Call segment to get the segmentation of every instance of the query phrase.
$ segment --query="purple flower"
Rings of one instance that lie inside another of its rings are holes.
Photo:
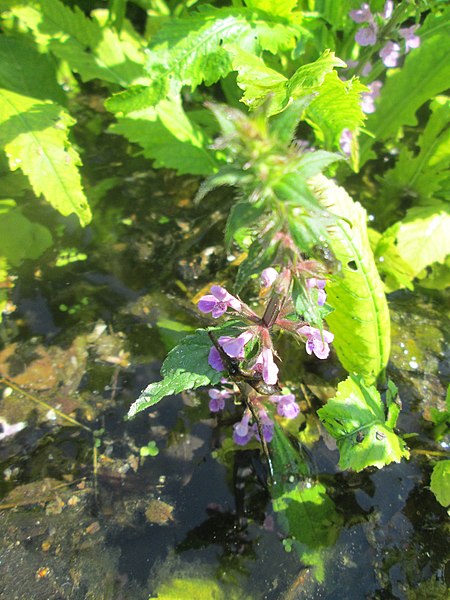
[[[207,392],[210,398],[209,404],[209,408],[211,412],[217,412],[221,410],[225,407],[225,400],[231,396],[231,392],[228,390],[220,390],[213,388]]]
[[[269,267],[265,269],[264,269],[261,274],[261,283],[262,287],[267,288],[271,287],[274,282],[277,278],[278,277],[278,273],[273,267]]]
[[[419,25],[414,25],[408,28],[403,28],[399,29],[399,34],[405,41],[405,53],[408,53],[410,49],[414,49],[420,46],[421,41],[419,36],[415,35],[415,31],[416,31]]]
[[[295,401],[295,396],[292,394],[288,394],[284,395],[271,395],[270,398],[272,401],[277,403],[277,413],[281,416],[290,419],[296,418],[300,411],[298,404]]]
[[[250,410],[246,410],[240,422],[234,424],[233,429],[233,439],[236,444],[241,445],[246,445],[250,440],[253,436],[253,430],[249,427],[249,423],[251,416]]]
[[[306,351],[310,356],[313,352],[317,358],[326,359],[330,352],[329,344],[333,341],[334,337],[332,333],[325,330],[321,331],[316,328],[308,326],[301,326],[296,332],[307,337],[306,346]]]
[[[262,372],[263,379],[265,383],[269,385],[273,385],[277,383],[279,369],[275,363],[273,357],[273,353],[270,348],[264,347],[261,352],[258,356],[252,368],[258,372]]]
[[[374,81],[367,86],[370,90],[370,92],[364,92],[361,97],[361,108],[366,114],[370,114],[375,112],[375,107],[374,100],[380,95],[380,91],[382,86],[383,85],[381,81]]]
[[[223,349],[225,353],[229,356],[233,358],[243,359],[245,357],[244,348],[247,343],[251,340],[254,334],[249,331],[245,331],[236,338],[229,336],[223,336],[219,337],[218,342]]]
[[[208,364],[214,369],[218,371],[224,371],[225,367],[221,358],[220,354],[215,346],[212,346],[209,353],[208,358]]]
[[[377,26],[375,23],[371,23],[366,27],[361,29],[357,32],[355,36],[355,40],[359,45],[364,46],[371,46],[375,45],[377,38]]]
[[[317,303],[319,306],[323,306],[326,301],[326,293],[324,289],[326,284],[326,280],[322,280],[314,278],[311,278],[306,280],[306,286],[309,288],[317,288],[318,292]]]
[[[345,128],[347,129],[343,129],[340,137],[340,141],[339,142],[343,153],[350,157],[351,153],[351,149],[353,136],[353,132],[349,129]]]
[[[206,313],[211,312],[212,318],[218,318],[224,314],[229,307],[239,312],[241,309],[241,304],[238,299],[233,296],[224,288],[220,286],[211,286],[211,295],[206,295],[201,298],[198,303],[198,307],[200,311]]]
[[[394,42],[390,41],[380,50],[379,55],[383,62],[386,67],[396,67],[400,56],[400,46]]]
[[[368,3],[362,3],[359,9],[354,10],[350,11],[349,15],[352,20],[357,23],[370,22],[374,19]]]
[[[260,420],[261,431],[264,439],[267,443],[271,442],[273,438],[274,430],[274,424],[272,420],[268,415],[265,409],[260,408],[258,412]],[[259,440],[260,440],[258,424],[255,422],[252,426],[253,435]]]
[[[380,14],[381,17],[385,20],[389,19],[392,15],[394,6],[394,4],[392,0],[387,0],[384,6],[383,10]]]

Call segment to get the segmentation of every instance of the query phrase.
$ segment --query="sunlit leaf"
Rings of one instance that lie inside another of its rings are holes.
[[[264,50],[274,53],[294,46],[299,33],[299,28],[281,17],[260,12],[246,8],[234,8],[205,6],[183,18],[173,18],[167,21],[153,38],[149,50],[146,70],[149,78],[147,85],[131,89],[112,98],[108,103],[108,108],[113,111],[131,112],[153,106],[163,98],[170,86],[170,93],[173,98],[185,84],[195,88],[202,83],[211,85],[232,71],[231,49],[236,45],[244,51],[258,53]]]
[[[151,595],[148,599],[155,598],[159,600],[250,600],[241,594],[242,592],[237,593],[229,589],[225,589],[217,583],[216,579],[200,578],[192,578],[177,576],[172,579],[160,585],[157,589],[157,595]]]
[[[414,277],[426,267],[434,263],[444,263],[450,253],[450,237],[448,233],[450,229],[450,209],[449,204],[437,201],[434,205],[412,208],[408,210],[404,219],[387,230],[384,235],[391,239],[399,256],[410,268]]]
[[[318,176],[311,183],[320,202],[332,213],[341,217],[328,231],[329,244],[336,257],[341,263],[341,271],[332,278],[327,286],[328,302],[335,310],[327,318],[330,329],[335,335],[333,345],[343,366],[351,373],[360,373],[370,384],[386,366],[390,351],[390,317],[382,282],[378,273],[368,239],[366,223],[366,212],[359,203],[353,201],[344,189],[322,176]]]
[[[386,418],[384,405],[375,387],[366,385],[361,377],[349,376],[345,381],[340,383],[335,397],[329,400],[325,406],[318,411],[319,416],[327,430],[335,439],[340,453],[339,465],[341,469],[351,469],[359,471],[369,466],[374,466],[380,468],[392,462],[400,462],[402,458],[409,458],[409,453],[403,440],[393,432],[398,411],[391,411]]]
[[[145,56],[143,50],[128,40],[123,40],[114,29],[107,27],[103,28],[93,19],[89,19],[76,5],[73,10],[59,0],[33,0],[25,2],[20,0],[12,3],[11,10],[12,14],[31,31],[39,44],[46,46],[59,58],[67,61],[72,69],[78,72],[84,81],[96,78],[123,86],[127,86],[145,76],[143,65]]]
[[[431,490],[440,504],[445,507],[450,506],[450,460],[442,460],[435,465],[431,476]]]
[[[154,108],[150,108],[130,113],[123,117],[119,117],[117,123],[111,126],[110,131],[121,134],[131,141],[139,144],[143,149],[144,156],[154,160],[155,167],[163,167],[175,169],[181,174],[189,173],[200,175],[207,175],[213,173],[218,166],[218,153],[208,148],[210,141],[201,129],[192,122],[182,108],[180,100],[163,100]]]
[[[250,8],[254,8],[265,12],[269,14],[288,17],[292,12],[297,5],[297,0],[278,0],[275,2],[272,0],[244,0],[246,5]]]
[[[345,63],[335,56],[333,52],[325,51],[315,62],[300,67],[289,79],[266,66],[262,60],[239,47],[235,52],[233,58],[233,68],[238,71],[238,84],[244,91],[243,102],[253,109],[262,105],[270,94],[270,107],[268,111],[268,115],[276,114],[286,108],[294,99],[308,97],[308,102],[312,100],[315,93],[321,93],[321,88],[327,75],[332,72],[335,67],[345,67]]]
[[[5,90],[0,90],[0,142],[6,152],[11,170],[21,169],[28,178],[37,196],[43,195],[50,204],[64,215],[75,213],[83,226],[91,220],[91,214],[82,187],[78,167],[81,163],[79,155],[69,142],[68,137],[69,129],[75,122],[64,109],[54,103],[34,99]]]
[[[305,119],[313,128],[317,138],[327,150],[339,148],[339,141],[343,130],[348,129],[352,131],[356,130],[364,124],[365,116],[361,107],[361,94],[368,89],[357,79],[342,81],[338,76],[337,72],[333,71],[327,75],[316,96],[306,108]]]
[[[397,223],[395,227],[390,228],[389,232],[382,234],[373,229],[369,228],[368,233],[372,249],[379,273],[383,277],[386,294],[401,288],[413,289],[412,281],[414,278],[414,268],[407,263],[400,255],[396,246],[395,239],[401,223]]]

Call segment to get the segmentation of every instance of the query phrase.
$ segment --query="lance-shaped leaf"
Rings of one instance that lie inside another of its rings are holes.
[[[374,466],[380,468],[392,462],[400,462],[402,458],[409,458],[409,452],[403,440],[393,432],[398,412],[398,406],[393,410],[388,410],[388,417],[385,416],[385,407],[375,387],[366,385],[361,377],[350,376],[344,381],[339,384],[335,398],[330,399],[325,406],[318,411],[319,417],[328,431],[336,441],[340,454],[339,466],[343,469],[351,469],[359,471],[369,466]]]
[[[28,178],[37,196],[43,195],[52,206],[64,215],[75,213],[83,226],[91,220],[91,213],[82,188],[78,167],[81,163],[79,155],[70,144],[68,137],[69,129],[75,122],[65,110],[55,103],[33,99],[10,91],[0,89],[0,144],[4,147],[11,170],[21,169]]]
[[[318,199],[328,210],[341,218],[334,224],[328,228],[328,242],[332,251],[341,264],[341,271],[332,278],[327,286],[327,302],[335,309],[326,319],[335,337],[333,345],[343,366],[351,373],[359,373],[371,384],[386,366],[390,351],[390,323],[389,312],[382,282],[378,273],[368,239],[366,223],[366,212],[360,204],[353,201],[344,189],[322,176],[318,176],[309,182]]]
[[[11,3],[11,12],[22,24],[30,30],[39,44],[48,47],[59,58],[67,61],[72,69],[78,72],[84,81],[97,78],[107,82],[115,83],[125,87],[145,76],[143,65],[145,56],[143,50],[135,43],[121,36],[112,28],[102,28],[97,21],[87,18],[77,6],[72,10],[59,0],[21,1]]]

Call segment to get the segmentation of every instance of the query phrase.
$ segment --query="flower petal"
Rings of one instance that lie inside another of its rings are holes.
[[[266,288],[270,287],[278,277],[278,273],[273,267],[269,267],[265,269],[264,269],[261,274],[261,285]]]
[[[269,385],[273,385],[277,383],[279,370],[273,359],[273,354],[271,349],[267,348],[263,348],[262,352],[261,352],[263,364],[263,368],[262,373],[264,382]]]
[[[213,346],[210,351],[208,357],[208,364],[214,369],[218,371],[224,371],[225,367],[223,363],[220,355],[216,347]]]
[[[349,12],[349,15],[352,20],[357,23],[369,22],[374,18],[370,10],[370,7],[368,3],[363,3],[359,9],[353,10]]]
[[[355,36],[355,40],[359,45],[364,46],[371,46],[375,45],[377,38],[377,28],[375,24],[370,24],[369,26],[361,29],[357,32]]]
[[[214,296],[210,295],[206,295],[199,299],[197,306],[199,310],[202,312],[207,313],[212,311],[215,306],[217,302],[217,300]]]

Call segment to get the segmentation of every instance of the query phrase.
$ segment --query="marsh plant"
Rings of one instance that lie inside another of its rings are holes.
[[[77,88],[93,81],[103,91],[110,135],[122,136],[157,168],[162,167],[198,177],[199,187],[195,202],[207,204],[217,188],[227,189],[223,253],[239,257],[238,266],[216,274],[215,280],[193,300],[204,325],[172,348],[163,364],[161,381],[151,382],[129,410],[130,417],[174,394],[199,388],[213,416],[230,410],[234,420],[228,431],[228,443],[236,450],[248,444],[261,448],[274,508],[294,542],[303,535],[291,503],[312,502],[331,513],[332,502],[323,485],[306,477],[295,440],[302,396],[300,374],[292,379],[292,364],[304,360],[327,361],[332,351],[348,374],[330,400],[317,411],[320,421],[338,447],[340,469],[362,470],[408,459],[409,448],[396,427],[401,405],[394,382],[385,375],[390,352],[390,320],[386,294],[417,285],[442,291],[449,281],[448,190],[448,101],[444,94],[449,78],[448,6],[438,0],[364,3],[343,1],[249,0],[226,2],[115,1],[88,14],[59,0],[1,0],[0,137],[4,151],[1,174],[7,194],[0,202],[1,292],[2,309],[10,310],[8,290],[14,283],[15,268],[22,259],[37,257],[53,244],[52,233],[22,202],[23,189],[30,189],[63,215],[75,215],[84,228],[92,219],[89,194],[83,187],[82,152],[71,131],[77,116]],[[430,484],[440,503],[448,504],[449,460],[437,461]],[[436,410],[433,417],[442,440],[449,413]],[[126,16],[136,4],[143,19],[138,28]]]

